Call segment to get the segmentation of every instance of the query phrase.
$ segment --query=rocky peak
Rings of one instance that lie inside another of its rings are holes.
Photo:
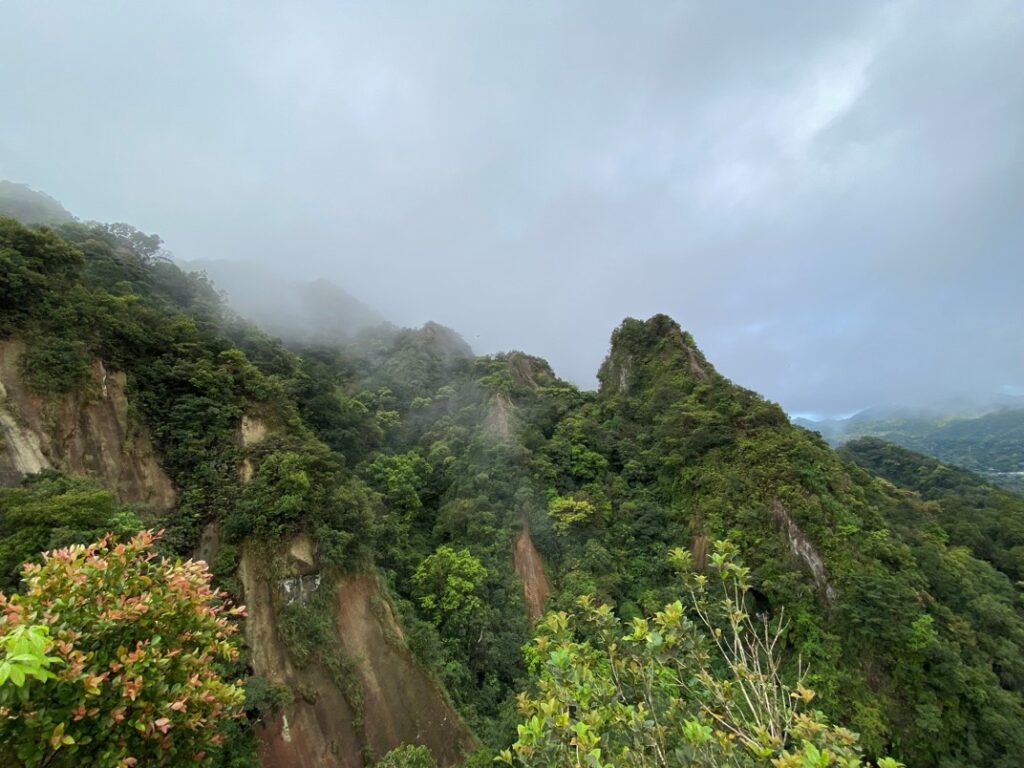
[[[537,389],[544,386],[551,386],[557,382],[557,378],[554,372],[546,360],[517,351],[509,352],[506,359],[510,376],[515,385],[532,389]]]
[[[432,321],[427,321],[418,332],[422,340],[440,352],[445,359],[470,358],[474,355],[473,350],[460,334],[447,327]]]
[[[676,321],[664,314],[657,314],[645,321],[627,318],[612,334],[610,351],[598,374],[601,394],[624,394],[640,389],[654,381],[661,372],[680,373],[695,381],[709,381],[719,376],[699,349],[691,335],[683,330]]]

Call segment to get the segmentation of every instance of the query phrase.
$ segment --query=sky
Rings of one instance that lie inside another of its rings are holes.
[[[919,404],[1024,391],[1024,7],[1018,0],[832,3],[810,2],[317,2],[0,0],[0,176],[46,191],[82,219],[124,221],[161,236],[178,259],[233,259],[299,279],[328,278],[403,326],[433,320],[455,328],[481,353],[518,348],[548,358],[560,375],[589,388],[620,320],[666,312],[688,329],[718,370],[797,413],[836,414],[883,403]]]

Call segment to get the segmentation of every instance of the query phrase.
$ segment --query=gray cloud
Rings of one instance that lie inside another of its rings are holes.
[[[0,68],[5,73],[0,110],[0,175],[44,189],[81,217],[125,221],[161,234],[179,257],[249,259],[305,278],[327,276],[402,324],[434,319],[461,330],[480,352],[521,347],[548,357],[561,374],[589,386],[613,328],[624,316],[668,312],[689,328],[722,372],[797,411],[842,411],[881,402],[917,402],[1024,386],[1024,152],[1024,6],[1012,0],[971,3],[465,3],[73,2],[6,0],[0,2]]]

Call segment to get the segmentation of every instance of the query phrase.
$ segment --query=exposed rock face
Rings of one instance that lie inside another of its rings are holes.
[[[507,357],[508,368],[513,382],[520,386],[536,389],[543,386],[550,386],[559,382],[547,361],[521,352],[510,352]]]
[[[483,429],[485,433],[501,440],[506,440],[511,436],[514,406],[508,394],[503,391],[498,391],[491,397],[488,407],[488,411],[483,424]]]
[[[688,368],[691,374],[702,381],[706,381],[711,378],[701,363],[699,359],[698,353],[692,345],[688,344],[684,341],[683,344],[688,356]]]
[[[244,449],[251,448],[263,442],[270,434],[270,429],[267,423],[261,418],[252,414],[243,414],[236,432],[237,444]],[[255,466],[253,460],[248,456],[243,456],[238,468],[238,476],[241,482],[246,483],[250,482],[255,474]]]
[[[89,387],[54,398],[43,398],[31,392],[23,383],[20,372],[20,359],[25,346],[15,339],[0,342],[0,484],[15,485],[26,475],[49,468],[95,477],[113,492],[119,500],[165,512],[174,507],[176,496],[174,487],[158,460],[146,428],[130,420],[125,376],[121,371],[108,371],[99,359],[92,364],[92,378]]]
[[[193,559],[197,561],[202,561],[212,566],[222,543],[222,530],[219,521],[213,521],[205,525],[201,533],[199,541],[193,553]]]
[[[239,428],[239,440],[242,447],[251,447],[263,441],[268,436],[268,428],[265,422],[260,418],[247,414],[242,416]]]
[[[827,572],[823,561],[815,548],[792,518],[787,508],[777,499],[773,499],[772,504],[772,512],[776,524],[786,536],[789,543],[792,554],[802,560],[810,570],[817,586],[823,591],[828,602],[833,603],[836,597],[836,592],[829,582]]]
[[[279,586],[287,603],[305,600],[314,594],[321,586],[323,578],[317,567],[314,541],[307,535],[303,534],[293,538],[287,549],[287,559],[289,570],[293,574],[280,582]]]
[[[542,560],[533,543],[530,533],[528,522],[524,521],[522,529],[515,543],[514,556],[514,566],[523,583],[523,591],[529,618],[531,623],[535,622],[543,613],[544,602],[551,591],[549,583],[544,572]]]
[[[288,548],[288,554],[294,564],[302,570],[307,572],[315,568],[316,562],[315,557],[314,544],[311,538],[307,535],[303,534],[295,537],[291,542]]]
[[[459,358],[471,358],[473,354],[472,348],[456,331],[432,321],[427,321],[418,332],[425,342],[441,353],[442,357],[447,361]]]
[[[504,361],[516,395],[522,395],[521,389],[537,390],[561,384],[548,363],[543,359],[520,352],[510,352],[505,356]],[[492,394],[488,403],[488,409],[482,425],[485,434],[503,440],[509,439],[517,427],[516,404],[511,394],[503,389],[496,389]]]
[[[319,584],[319,589],[336,588],[335,613],[338,645],[350,659],[358,660],[356,675],[362,691],[361,713],[356,711],[326,670],[314,665],[299,670],[292,662],[277,632],[277,610],[286,599],[281,588],[259,574],[252,554],[245,553],[238,570],[247,608],[246,635],[255,673],[277,683],[288,685],[297,695],[281,714],[260,727],[261,763],[266,768],[364,768],[369,753],[378,758],[401,743],[426,744],[442,767],[456,764],[476,744],[431,677],[412,659],[404,644],[404,637],[384,593],[373,574],[345,576],[333,584]],[[289,547],[290,558],[301,561],[306,553],[303,545]],[[299,577],[310,582],[316,576]]]
[[[285,596],[286,603],[291,603],[297,601],[304,601],[313,595],[320,588],[323,578],[320,573],[310,574],[311,575],[288,577],[281,581],[279,585]]]

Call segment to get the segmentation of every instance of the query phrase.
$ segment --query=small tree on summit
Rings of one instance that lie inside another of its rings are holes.
[[[229,619],[242,611],[228,606],[222,594],[211,589],[205,563],[168,561],[153,551],[154,534],[143,532],[121,545],[109,537],[89,546],[74,546],[44,554],[43,563],[24,567],[25,592],[8,598],[0,593],[0,670],[11,669],[0,683],[0,764],[7,766],[163,766],[206,763],[210,747],[218,742],[217,725],[242,705],[242,686],[222,680],[215,662],[238,657],[230,638],[237,628]]]

